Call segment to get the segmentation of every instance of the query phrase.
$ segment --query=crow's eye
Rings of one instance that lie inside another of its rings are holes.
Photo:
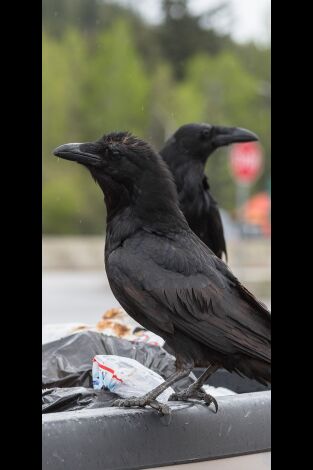
[[[114,149],[111,153],[111,159],[118,160],[122,159],[121,158],[121,154],[118,150]]]
[[[121,158],[121,154],[119,150],[113,145],[110,145],[112,146],[106,148],[105,151],[105,157],[113,161],[119,160]]]
[[[211,134],[211,130],[209,129],[203,129],[201,132],[200,137],[201,139],[205,139],[209,138]]]
[[[110,152],[107,146],[105,149],[104,147],[103,153],[103,157],[108,159],[109,157],[110,159]]]

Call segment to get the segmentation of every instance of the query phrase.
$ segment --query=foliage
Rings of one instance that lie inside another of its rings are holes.
[[[252,44],[237,45],[227,36],[219,35],[214,28],[215,11],[208,12],[206,24],[189,13],[187,1],[168,0],[163,2],[164,18],[160,25],[154,26],[147,24],[132,10],[110,2],[91,0],[43,0],[43,233],[66,234],[103,233],[103,203],[96,185],[91,181],[87,171],[81,167],[52,157],[52,149],[65,142],[94,140],[107,131],[126,129],[146,139],[158,149],[164,141],[179,125],[189,122],[205,122],[249,128],[258,134],[266,156],[265,173],[252,190],[266,189],[270,170],[270,49]],[[222,207],[232,211],[235,203],[234,193],[235,187],[228,170],[228,149],[221,149],[213,155],[206,166],[213,192]]]

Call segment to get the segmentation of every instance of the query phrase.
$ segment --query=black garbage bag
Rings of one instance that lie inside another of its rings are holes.
[[[165,379],[169,377],[175,370],[175,358],[162,348],[157,346],[149,345],[142,343],[138,343],[92,331],[83,331],[43,345],[42,350],[42,388],[69,387],[79,387],[92,388],[92,360],[95,355],[115,355],[135,359],[143,365],[157,373]],[[184,389],[194,382],[195,377],[192,372],[189,377],[181,380],[172,386],[176,392]]]
[[[112,405],[113,401],[117,399],[118,395],[109,391],[103,390],[95,390],[90,388],[80,387],[73,387],[69,388],[55,388],[43,390],[42,395],[42,414],[66,411],[74,411],[82,409],[87,409],[108,407]]]

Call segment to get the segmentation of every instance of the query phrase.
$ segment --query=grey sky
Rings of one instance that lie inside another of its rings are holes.
[[[270,14],[271,0],[228,0],[230,7],[230,21],[226,24],[221,22],[220,29],[224,32],[230,33],[235,40],[242,42],[249,40],[253,40],[257,42],[269,42],[270,38]],[[138,9],[148,21],[155,23],[159,21],[160,17],[160,0],[120,0],[120,3],[129,4]],[[222,0],[190,0],[190,7],[193,12],[200,14],[211,7],[222,3]]]

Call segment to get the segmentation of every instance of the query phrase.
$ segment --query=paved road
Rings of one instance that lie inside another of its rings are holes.
[[[98,321],[103,313],[108,309],[119,305],[111,291],[106,277],[103,271],[85,272],[71,272],[49,271],[43,273],[43,311],[42,320],[44,324],[49,323],[59,323],[84,322],[93,324]]]
[[[111,291],[105,274],[103,270],[99,271],[43,271],[43,313],[42,318],[43,324],[54,323],[62,323],[81,322],[93,324],[98,321],[102,314],[108,309],[119,305]],[[270,308],[270,303],[269,299],[263,299]]]

